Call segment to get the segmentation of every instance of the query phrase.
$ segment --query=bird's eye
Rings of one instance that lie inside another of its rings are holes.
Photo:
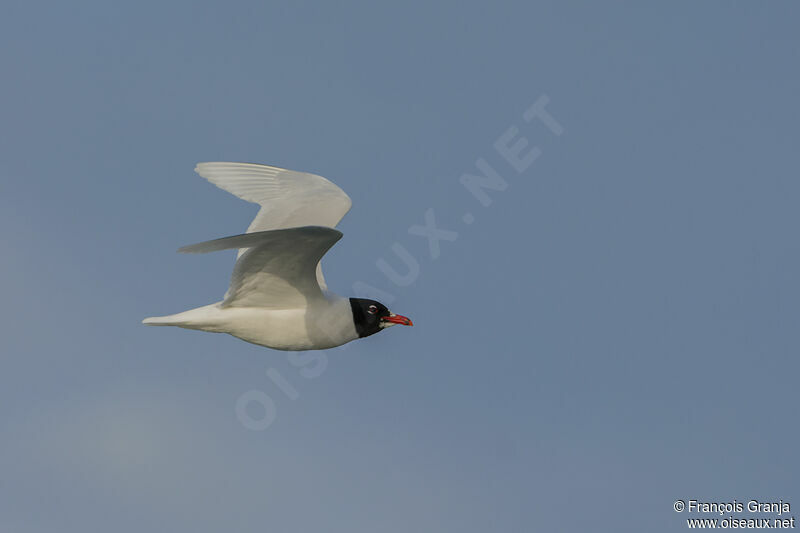
[[[377,306],[373,305],[370,305],[368,308],[368,312],[371,314],[376,314],[378,310]]]

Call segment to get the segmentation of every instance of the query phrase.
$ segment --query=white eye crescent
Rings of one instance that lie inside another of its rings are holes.
[[[378,310],[377,306],[373,305],[370,305],[368,308],[368,312],[371,314],[376,314]]]

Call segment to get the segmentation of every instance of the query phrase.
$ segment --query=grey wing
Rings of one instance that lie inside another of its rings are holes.
[[[316,276],[316,266],[325,253],[342,237],[342,233],[332,228],[315,226],[302,227],[256,232],[218,239],[184,247],[178,250],[185,253],[201,253],[238,248],[247,250],[237,260],[231,279],[230,286],[222,305],[226,307],[256,307],[278,309],[285,309],[305,307],[315,299],[325,298]]]
[[[207,162],[197,164],[195,171],[215,185],[247,201],[259,204],[261,208],[247,230],[248,233],[270,230],[306,226],[335,227],[349,210],[352,203],[348,195],[337,186],[323,177],[317,175],[258,164],[230,162]],[[321,266],[317,266],[317,279],[323,290],[327,290]],[[241,257],[246,249],[241,248],[237,257]]]

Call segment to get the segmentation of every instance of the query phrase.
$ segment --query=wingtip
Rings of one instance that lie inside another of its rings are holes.
[[[188,254],[192,254],[201,253],[196,249],[197,245],[193,244],[191,245],[186,245],[181,247],[177,249],[177,253]]]
[[[229,164],[232,162],[216,161],[202,161],[195,164],[194,171],[202,176],[202,173],[209,171],[209,167],[216,165],[225,164]]]

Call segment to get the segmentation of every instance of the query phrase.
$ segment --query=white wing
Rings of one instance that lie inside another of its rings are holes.
[[[247,201],[259,204],[261,208],[247,230],[248,233],[270,230],[306,226],[335,227],[349,210],[352,203],[348,195],[337,186],[321,176],[257,164],[229,162],[208,162],[197,164],[195,171],[215,185]],[[317,265],[316,273],[318,282],[323,290],[327,290],[321,267]],[[237,257],[241,257],[246,250],[242,248]]]
[[[306,307],[312,301],[324,298],[323,291],[318,282],[315,273],[316,266],[327,251],[342,237],[342,233],[332,228],[315,226],[302,227],[256,232],[218,239],[184,247],[178,251],[188,253],[201,253],[238,248],[246,250],[236,263],[232,276],[229,290],[222,305],[226,307],[255,307],[281,309]]]

